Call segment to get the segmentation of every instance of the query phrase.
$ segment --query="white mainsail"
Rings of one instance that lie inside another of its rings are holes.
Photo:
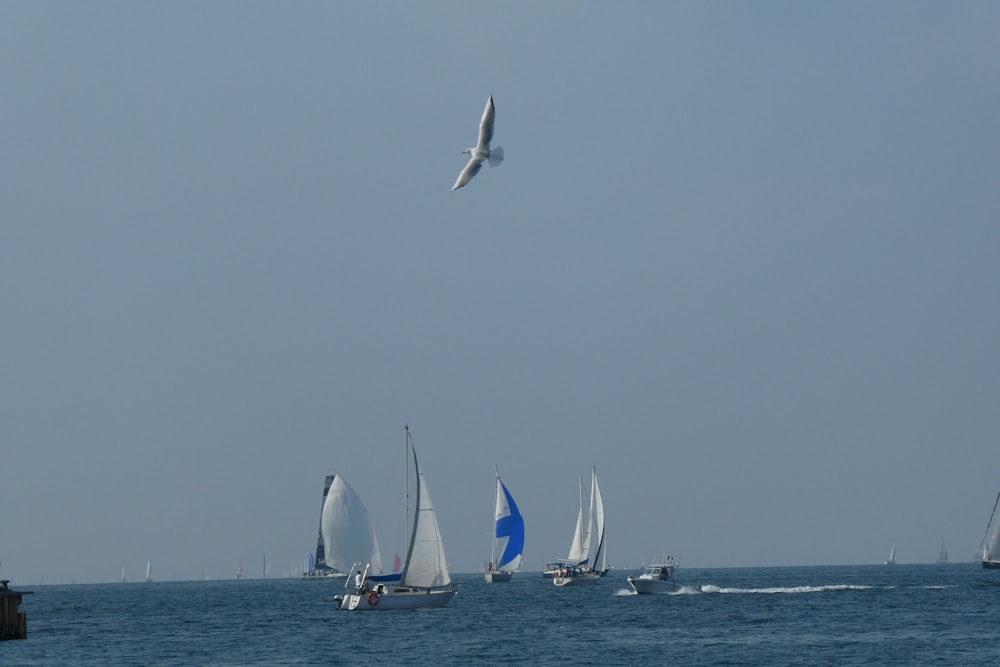
[[[596,542],[592,557],[591,567],[599,571],[607,570],[607,560],[605,544],[605,523],[603,499],[600,491],[595,467],[593,470],[591,493],[592,497],[592,521],[596,529]]]
[[[1000,503],[1000,493],[998,493],[981,545],[982,560],[984,564],[988,562],[996,562],[1000,557],[1000,521],[995,521],[997,518],[997,508]]]
[[[583,495],[582,478],[579,480],[580,490],[580,495],[578,516],[573,539],[567,559],[569,562],[578,563],[586,560],[589,545],[585,545],[584,519],[582,499]],[[589,539],[589,527],[586,533],[586,539]]]
[[[416,455],[411,442],[410,446],[413,456],[417,482],[416,497],[416,508],[410,542],[400,582],[402,586],[427,588],[447,585],[451,583],[442,540],[427,485],[417,463]]]
[[[896,549],[895,544],[892,544],[889,553],[888,558],[883,562],[887,565],[895,564],[896,554]]]
[[[994,560],[1000,557],[1000,527],[999,525],[993,533],[990,541],[985,553],[985,558],[989,560]]]
[[[341,572],[349,572],[354,563],[362,561],[371,563],[371,572],[379,575],[382,571],[382,563],[378,544],[374,529],[367,511],[359,495],[344,479],[342,475],[336,475],[331,484],[325,500],[321,517],[321,531],[323,536],[325,553],[325,564]]]
[[[586,519],[584,526],[584,531],[581,561],[585,560],[590,561],[592,542],[594,531],[594,511],[595,503],[594,486],[592,481],[590,492],[590,499]]]

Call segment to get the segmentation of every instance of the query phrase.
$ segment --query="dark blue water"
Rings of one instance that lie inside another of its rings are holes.
[[[776,568],[680,569],[677,578],[690,586],[681,594],[654,596],[627,595],[624,572],[613,572],[597,586],[558,589],[537,573],[521,573],[509,584],[486,585],[480,575],[456,575],[460,593],[442,610],[362,613],[336,612],[333,597],[343,585],[327,581],[279,580],[36,586],[20,607],[28,614],[29,639],[0,643],[0,665],[270,665],[407,664],[465,665],[479,663],[559,664],[804,665],[983,665],[1000,660],[1000,571],[986,571],[971,564]]]

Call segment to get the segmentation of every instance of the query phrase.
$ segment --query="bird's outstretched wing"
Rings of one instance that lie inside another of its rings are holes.
[[[491,94],[488,100],[481,119],[479,131],[478,147],[487,147],[492,140],[494,131],[495,108],[493,99]]]
[[[481,169],[483,160],[482,158],[472,157],[460,173],[456,181],[451,190],[453,191],[467,184]]]

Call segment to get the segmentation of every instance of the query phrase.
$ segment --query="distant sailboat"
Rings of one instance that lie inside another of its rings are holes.
[[[122,569],[120,582],[125,584],[126,580],[126,571],[124,567]]]
[[[981,561],[983,569],[1000,569],[1000,521],[997,521],[997,507],[1000,502],[1000,493],[998,493],[990,519],[987,526],[986,532],[980,546]]]
[[[894,565],[896,557],[896,549],[895,544],[892,544],[889,553],[888,558],[884,562],[885,565]]]
[[[150,561],[147,561],[146,573],[145,578],[145,582],[148,583],[152,581],[151,574],[151,565]]]
[[[553,575],[553,583],[560,587],[571,585],[592,584],[606,575],[609,570],[606,552],[604,506],[595,467],[592,473],[590,504],[586,524],[583,523],[582,502],[582,479],[580,508],[575,532],[568,559],[569,563],[565,563]]]
[[[509,582],[514,574],[519,568],[523,553],[525,529],[523,518],[513,498],[497,473],[496,478],[496,497],[491,560],[487,567],[485,578],[487,583]]]
[[[936,561],[937,564],[948,564],[948,556],[946,548],[944,541],[942,541],[940,551],[938,557]]]

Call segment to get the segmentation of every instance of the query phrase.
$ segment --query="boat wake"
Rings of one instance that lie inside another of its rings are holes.
[[[700,594],[706,592],[702,586],[696,586],[684,585],[677,591],[670,594],[675,595],[683,595]]]
[[[682,595],[699,594],[708,591],[703,591],[701,586],[682,585],[677,591],[665,591],[661,593],[655,593],[652,595]],[[639,594],[636,591],[630,588],[620,588],[615,592],[614,596],[635,596]],[[717,586],[715,590],[720,590]]]
[[[724,588],[712,585],[701,585],[701,592],[708,593],[733,594],[785,594],[808,593],[854,590],[872,590],[875,586],[865,585],[834,585],[812,586],[780,587],[754,588],[749,589],[743,588]]]
[[[702,585],[684,585],[679,590],[661,593],[661,595],[729,594],[791,594],[870,590],[875,589],[875,586],[867,585],[833,585],[811,586],[781,587],[749,588],[740,588],[724,587],[708,584]],[[635,591],[629,588],[620,588],[615,592],[614,596],[633,596],[638,595]]]

